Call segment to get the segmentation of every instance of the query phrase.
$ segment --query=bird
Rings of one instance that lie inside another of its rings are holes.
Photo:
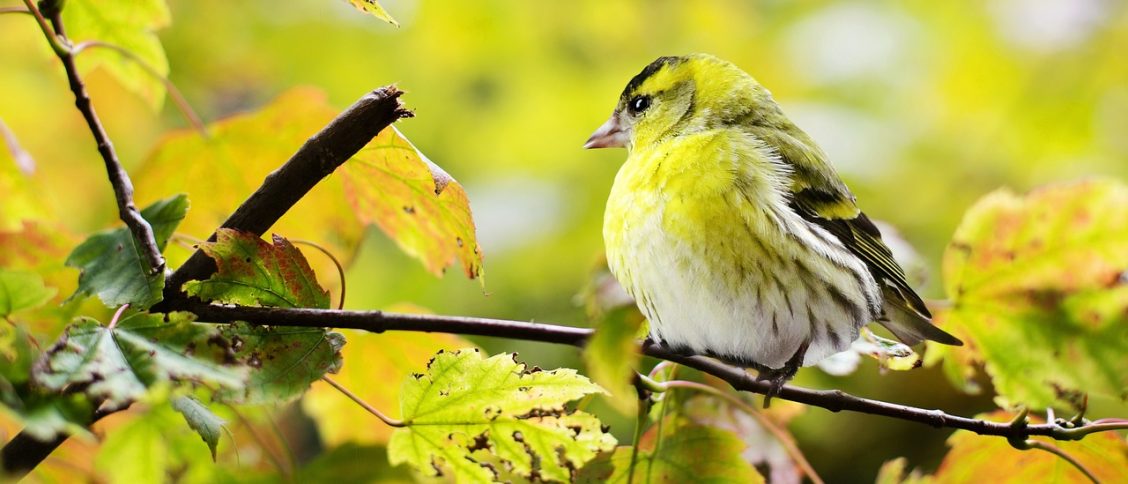
[[[765,406],[800,369],[848,348],[864,325],[877,322],[908,346],[929,340],[948,345],[962,345],[962,341],[932,324],[929,309],[911,286],[875,224],[859,209],[855,197],[830,164],[824,151],[785,115],[768,90],[735,64],[708,54],[660,57],[628,81],[610,118],[589,137],[584,149],[623,147],[628,153],[615,178],[605,208],[603,234],[609,269],[649,320],[649,339],[681,354],[703,355],[757,371],[759,380],[768,381]]]

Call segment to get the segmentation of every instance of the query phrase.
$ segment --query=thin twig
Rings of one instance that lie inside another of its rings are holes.
[[[170,79],[158,71],[146,61],[131,51],[117,45],[101,41],[84,41],[74,46],[71,50],[71,56],[77,56],[88,48],[93,47],[108,49],[116,52],[140,67],[148,74],[161,82],[175,105],[192,127],[204,137],[208,137],[208,133],[204,124],[176,86],[172,83]]]
[[[389,426],[398,428],[405,427],[409,424],[402,420],[396,419],[388,416],[366,402],[358,396],[343,386],[333,380],[327,376],[320,378],[370,413]]]
[[[75,97],[75,106],[82,114],[96,142],[98,150],[104,161],[108,176],[114,191],[120,217],[132,233],[134,241],[139,247],[152,275],[164,272],[165,262],[154,236],[151,226],[141,215],[133,201],[133,187],[128,175],[120,163],[115,150],[92,104],[83,82],[79,76],[72,50],[68,48],[69,42],[66,38],[60,12],[51,12],[51,28],[47,26],[42,15],[31,0],[24,0],[27,7],[37,19],[47,39],[62,63],[67,74],[70,88]]]
[[[582,347],[592,335],[591,329],[549,324],[474,317],[409,314],[375,311],[361,311],[221,306],[181,298],[170,302],[168,309],[194,312],[202,322],[221,323],[244,321],[254,325],[347,328],[379,333],[387,331],[437,332],[486,336],[569,345]],[[963,429],[982,435],[1024,438],[1041,434],[1060,440],[1077,440],[1092,432],[1089,425],[1069,429],[1053,423],[1022,426],[961,417],[943,412],[858,397],[838,390],[814,390],[785,385],[779,394],[779,398],[822,408],[835,412],[850,411],[916,422],[939,428]],[[690,367],[724,380],[738,390],[761,394],[768,391],[768,383],[759,381],[745,370],[706,357],[681,354],[652,342],[646,342],[642,347],[644,354]],[[1106,423],[1099,431],[1121,429],[1124,423]]]
[[[32,14],[32,12],[25,8],[17,7],[0,7],[0,14]]]

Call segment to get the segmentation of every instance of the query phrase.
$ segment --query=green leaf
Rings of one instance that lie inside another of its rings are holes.
[[[100,41],[121,47],[133,53],[160,75],[167,77],[169,70],[168,60],[155,31],[170,25],[171,17],[164,0],[67,0],[63,12],[63,19],[69,38],[76,44],[85,41]],[[121,54],[108,49],[88,48],[77,57],[77,63],[82,76],[99,67],[105,69],[128,89],[141,97],[156,111],[163,104],[165,92],[163,83],[134,62]]]
[[[42,277],[35,273],[23,271],[12,271],[0,267],[0,318],[5,318],[18,311],[38,307],[50,300],[55,294],[57,290],[45,286]]]
[[[945,254],[943,268],[946,291],[954,306],[937,314],[938,323],[973,342],[962,348],[930,347],[928,359],[932,364],[945,355],[946,371],[961,385],[979,361],[983,361],[1003,405],[1024,404],[1032,408],[1043,408],[1060,402],[1071,403],[1080,392],[1113,399],[1128,399],[1128,292],[1128,186],[1108,179],[1050,185],[1020,197],[1004,189],[986,196],[967,212]]]
[[[168,444],[161,425],[156,425],[147,418],[140,417],[110,431],[98,452],[95,462],[96,467],[110,478],[110,482],[131,483],[154,483],[167,481],[166,471],[172,458],[169,454]]]
[[[585,347],[583,353],[583,359],[593,380],[610,391],[611,396],[609,400],[616,409],[625,414],[630,414],[636,411],[638,399],[632,381],[641,359],[638,341],[638,334],[644,319],[637,309],[633,305],[618,307],[607,312],[598,323],[594,334]]]
[[[242,388],[245,375],[244,369],[223,364],[220,355],[207,353],[220,330],[211,325],[193,323],[190,313],[169,313],[167,322],[162,315],[138,313],[121,320],[116,328],[110,329],[91,319],[83,319],[69,326],[58,342],[49,348],[33,369],[32,378],[41,388],[56,392],[82,385],[86,394],[105,401],[107,405],[118,406],[134,401],[145,395],[149,388],[160,383],[204,382],[230,389]]]
[[[388,446],[389,458],[393,464],[408,463],[424,474],[434,476],[450,470],[461,479],[484,482],[494,479],[493,462],[498,461],[515,474],[529,478],[535,475],[547,480],[568,481],[574,471],[602,451],[613,448],[616,439],[603,431],[597,418],[584,412],[567,410],[564,404],[590,394],[603,393],[601,388],[569,368],[547,371],[529,370],[512,355],[502,354],[486,359],[477,351],[439,352],[429,363],[427,375],[418,374],[405,380],[401,396],[401,408],[406,427],[395,430]]]
[[[204,405],[194,398],[189,396],[180,396],[171,401],[172,408],[181,414],[192,429],[196,431],[208,446],[213,460],[215,461],[218,444],[225,421],[213,413]]]
[[[381,446],[348,443],[329,449],[298,470],[294,482],[325,483],[342,483],[367,482],[394,483],[398,482],[409,483],[416,482],[408,468],[402,466],[394,467],[389,465],[386,450]]]
[[[365,223],[373,223],[394,240],[404,252],[420,260],[429,271],[438,275],[455,262],[459,262],[468,278],[476,278],[482,275],[482,255],[478,245],[475,227],[466,193],[462,186],[443,170],[428,159],[393,127],[382,131],[338,171],[342,177],[346,195],[356,214]]]
[[[230,229],[218,229],[216,242],[201,243],[199,248],[216,261],[219,270],[205,281],[190,281],[183,286],[188,294],[206,300],[232,304],[291,308],[300,307],[325,309],[329,307],[329,295],[318,283],[315,275],[301,252],[284,238],[277,235],[273,235],[273,244],[269,244],[254,234]]]
[[[345,343],[344,335],[318,328],[252,326],[244,323],[237,323],[221,327],[221,337],[214,344],[225,346],[233,360],[238,364],[249,367],[248,379],[244,387],[221,390],[216,398],[238,403],[274,403],[288,401],[304,393],[312,383],[328,373],[337,373],[342,363],[341,350]]]
[[[659,445],[658,426],[652,426],[639,441],[638,459],[634,467],[633,482],[658,483],[763,483],[764,479],[751,464],[740,456],[747,445],[731,432],[716,428],[692,424],[677,418],[668,418],[664,425]],[[618,447],[611,458],[615,470],[606,482],[613,483],[628,482],[632,449],[628,447]]]
[[[755,417],[743,410],[735,407],[728,402],[712,396],[698,395],[688,399],[681,408],[682,415],[699,425],[722,430],[727,430],[744,442],[745,448],[739,456],[759,471],[763,472],[778,482],[801,482],[803,475],[801,469],[788,453],[783,443]],[[760,415],[763,420],[774,420],[772,415],[764,410]],[[787,436],[786,424],[776,421],[776,425]]]
[[[349,343],[342,349],[343,366],[333,380],[352,391],[368,404],[380,409],[398,408],[400,393],[400,384],[372,384],[372,382],[401,382],[412,373],[420,371],[427,359],[441,349],[472,347],[471,343],[455,335],[440,333],[408,332],[390,332],[377,334],[356,330],[342,330]],[[395,429],[387,426],[360,426],[355,423],[372,418],[371,414],[351,400],[343,397],[338,390],[326,384],[313,386],[301,399],[303,410],[317,422],[319,435],[328,447],[346,442],[386,444]]]
[[[114,307],[129,303],[136,309],[146,308],[161,300],[165,274],[152,272],[151,267],[127,228],[121,227],[93,235],[77,247],[67,259],[66,266],[80,269],[79,286],[72,298],[88,294],[97,294],[106,306]],[[159,248],[163,250],[169,238],[188,210],[188,201],[185,195],[177,195],[154,203],[142,210],[141,214],[151,225]]]
[[[354,7],[361,11],[372,15],[379,19],[398,27],[399,26],[398,22],[387,13],[377,0],[348,0]]]

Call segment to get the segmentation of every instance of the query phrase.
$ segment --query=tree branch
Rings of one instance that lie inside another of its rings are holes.
[[[316,184],[357,152],[377,134],[396,120],[413,116],[397,100],[403,92],[393,86],[387,86],[368,93],[312,137],[281,167],[266,177],[263,183],[221,226],[254,232],[261,235]],[[67,439],[63,434],[50,441],[42,441],[22,432],[4,446],[1,478],[18,478],[33,469]],[[198,250],[188,261],[169,276],[165,291],[165,301],[150,309],[158,311],[171,300],[182,301],[187,297],[179,290],[185,281],[205,278],[216,270],[215,262]],[[90,108],[83,111],[95,132],[101,152],[104,146],[113,157],[113,149]],[[73,57],[69,56],[68,76],[72,78],[72,89],[77,84],[80,90],[76,91],[77,105],[89,107],[89,100],[74,70]],[[132,190],[127,177],[118,164],[118,172],[125,180],[130,199]],[[403,318],[400,323],[410,324],[411,318]],[[28,8],[35,8],[28,0]],[[215,240],[214,232],[209,240]],[[144,228],[151,230],[146,222]]]
[[[150,273],[154,274],[164,272],[165,262],[154,236],[151,226],[141,215],[133,201],[133,188],[130,178],[120,163],[115,150],[96,113],[82,81],[78,74],[73,52],[69,45],[61,19],[61,13],[57,10],[49,14],[55,38],[44,27],[44,32],[49,41],[56,39],[68,48],[54,50],[62,63],[67,74],[70,88],[75,97],[75,106],[82,114],[96,142],[98,150],[104,161],[108,176],[114,191],[120,219],[126,224],[149,266]],[[28,1],[28,8],[34,13],[39,11]]]
[[[400,119],[413,116],[397,99],[404,93],[394,86],[385,86],[365,95],[307,141],[286,163],[266,177],[261,186],[220,226],[262,235],[313,187],[356,153],[383,129]],[[198,250],[168,278],[164,295],[166,300],[184,298],[181,288],[188,280],[204,279],[216,271],[216,266],[213,260]],[[161,310],[165,304],[160,304],[154,309]],[[214,232],[208,240],[216,241]]]
[[[222,306],[208,304],[195,300],[179,299],[169,306],[173,309],[194,312],[202,322],[221,323],[243,321],[256,325],[347,328],[377,333],[388,331],[411,331],[436,332],[497,337],[568,345],[583,347],[594,332],[590,329],[548,324],[473,317],[405,314],[379,311],[359,311]],[[935,427],[967,430],[982,435],[991,435],[1024,440],[1031,436],[1047,436],[1061,440],[1076,440],[1089,433],[1087,426],[1069,428],[1053,423],[1026,425],[1025,421],[1013,423],[999,423],[951,415],[939,410],[925,409],[858,397],[838,390],[814,390],[785,385],[779,394],[778,398],[823,408],[833,412],[848,411],[888,417],[921,423]],[[682,364],[722,379],[738,390],[764,394],[769,390],[770,383],[757,380],[744,369],[728,365],[706,357],[685,355],[648,341],[641,348],[645,355]]]

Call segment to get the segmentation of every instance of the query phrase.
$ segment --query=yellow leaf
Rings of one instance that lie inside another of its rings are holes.
[[[349,0],[349,3],[359,10],[372,15],[379,19],[398,27],[399,23],[387,13],[377,0]]]
[[[347,196],[357,215],[363,222],[376,224],[408,254],[421,260],[429,271],[439,276],[452,262],[459,261],[468,278],[478,278],[482,272],[482,257],[467,196],[462,186],[439,167],[430,161],[394,128],[382,131],[361,151],[342,167],[341,172]]]
[[[236,115],[208,126],[210,137],[206,139],[192,130],[181,130],[165,137],[145,163],[135,178],[137,205],[143,206],[170,193],[187,193],[193,206],[177,231],[205,239],[261,184],[265,176],[283,164],[312,135],[316,133],[337,115],[338,111],[327,104],[324,93],[312,88],[295,88],[282,94],[272,102],[255,112]],[[339,178],[331,176],[324,180],[288,212],[271,230],[292,239],[309,239],[325,245],[339,257],[351,257],[364,231],[346,202]],[[335,274],[335,269],[326,261],[316,258],[314,270],[320,274]]]

